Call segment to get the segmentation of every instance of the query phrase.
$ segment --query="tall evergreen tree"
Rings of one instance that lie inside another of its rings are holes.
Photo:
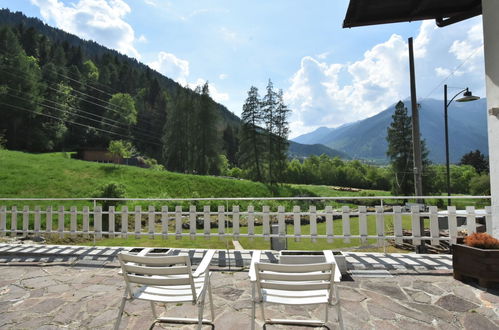
[[[260,125],[262,122],[261,103],[257,88],[252,86],[248,92],[248,96],[243,106],[242,117],[242,125],[240,135],[239,154],[238,154],[241,167],[249,172],[250,177],[257,181],[263,181],[262,159],[264,148],[264,144],[262,132]]]
[[[273,84],[270,78],[266,90],[267,91],[262,101],[262,116],[265,127],[266,133],[265,155],[267,168],[267,181],[271,183],[276,183],[276,176],[274,172],[275,165],[276,161],[276,149],[275,151],[276,143],[276,111],[278,104],[277,95],[273,89]]]
[[[196,145],[194,149],[196,161],[195,168],[197,173],[202,174],[217,174],[218,154],[218,146],[219,144],[217,130],[217,115],[214,103],[209,94],[209,86],[207,81],[201,88],[200,101],[196,110],[196,128],[192,133],[197,135],[195,142]]]
[[[413,176],[413,164],[412,141],[412,126],[411,119],[403,102],[399,101],[396,105],[394,114],[392,116],[392,121],[387,130],[387,138],[388,146],[387,155],[390,159],[391,165],[394,175],[392,186],[392,192],[396,195],[411,195],[414,193]]]
[[[275,168],[274,172],[277,174],[275,176],[277,180],[282,181],[284,173],[287,167],[287,160],[288,140],[289,128],[288,117],[290,110],[284,103],[283,96],[283,92],[281,88],[277,94],[277,105],[274,118],[275,134]]]
[[[41,94],[43,89],[41,82],[41,70],[35,58],[25,54],[15,33],[8,27],[0,28],[0,119],[0,131],[5,130],[5,137],[7,140],[7,149],[32,150],[32,146],[37,149],[38,138],[41,134],[40,117],[40,113],[42,109],[39,104],[42,98]]]

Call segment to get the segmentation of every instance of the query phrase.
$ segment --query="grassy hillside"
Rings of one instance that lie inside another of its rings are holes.
[[[95,197],[99,187],[112,182],[122,183],[126,188],[126,198],[182,198],[205,197],[273,197],[273,190],[267,185],[244,180],[238,180],[205,176],[179,174],[166,171],[157,171],[130,166],[97,163],[70,159],[69,153],[31,154],[12,151],[0,150],[0,196],[6,198],[80,198]],[[292,196],[294,190],[289,187],[279,187],[276,193],[282,196]]]

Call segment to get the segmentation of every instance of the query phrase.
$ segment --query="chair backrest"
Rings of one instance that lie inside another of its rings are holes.
[[[335,268],[333,263],[301,264],[282,264],[262,263],[256,262],[255,267],[258,291],[261,292],[261,289],[266,289],[292,291],[328,290],[332,292]]]
[[[191,287],[193,299],[196,300],[196,290],[193,278],[190,260],[188,256],[139,256],[126,253],[119,253],[118,257],[128,289],[131,291],[130,284],[135,284],[157,286],[177,286],[186,285]]]

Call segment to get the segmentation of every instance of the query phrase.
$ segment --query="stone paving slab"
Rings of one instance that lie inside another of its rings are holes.
[[[485,289],[457,281],[452,278],[452,261],[449,255],[386,254],[378,253],[354,253],[345,253],[349,275],[338,285],[346,329],[499,329],[499,290]],[[124,281],[118,274],[118,264],[115,259],[118,252],[132,248],[25,245],[0,244],[0,329],[57,329],[61,328],[80,329],[110,329],[114,323],[124,288]],[[250,329],[251,291],[246,271],[251,255],[251,251],[217,251],[212,267],[219,270],[213,272],[212,283],[216,316],[216,329]],[[145,302],[127,303],[121,329],[146,329],[153,320],[149,304]],[[306,306],[271,306],[268,316],[282,318],[321,318],[324,310]],[[181,304],[168,307],[167,314],[179,317],[195,317],[196,311],[191,304]],[[195,265],[202,257],[206,250],[189,249],[171,249],[168,253],[176,255],[189,255]],[[277,262],[276,251],[267,251],[263,255],[265,262]],[[337,329],[335,309],[331,308],[330,329]],[[157,325],[158,328],[175,328],[171,326]],[[177,328],[192,329],[191,325]]]
[[[499,328],[499,290],[487,290],[457,281],[448,275],[398,275],[388,278],[369,278],[352,276],[351,281],[343,281],[338,285],[344,321],[346,329],[464,329],[475,330]],[[120,300],[124,290],[124,282],[118,273],[118,267],[87,267],[61,263],[28,263],[15,265],[0,264],[0,329],[111,329],[116,319]],[[246,272],[215,271],[211,275],[216,317],[215,321],[216,329],[250,329],[251,289]],[[147,329],[153,318],[148,302],[134,302],[126,305],[120,329]],[[323,309],[305,306],[270,306],[267,316],[285,318],[319,318],[323,316]],[[177,317],[195,317],[196,311],[191,304],[179,304],[167,307],[166,314]],[[330,329],[337,329],[335,308],[330,308]],[[183,326],[157,325],[157,328],[170,328],[193,329],[193,326]],[[263,325],[258,312],[258,325]],[[269,328],[286,328],[277,326]],[[160,310],[165,310],[158,304]]]

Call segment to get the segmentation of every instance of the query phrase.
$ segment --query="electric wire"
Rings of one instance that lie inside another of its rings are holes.
[[[95,129],[95,130],[129,139],[144,142],[154,144],[160,146],[163,144],[152,141],[146,141],[138,138],[132,137],[115,132],[110,131],[89,125],[84,124],[66,119],[64,119],[49,114],[38,112],[31,110],[15,105],[0,101],[0,104],[17,110],[33,113],[33,114],[48,117],[60,121],[88,128]]]
[[[452,76],[466,63],[480,50],[482,50],[484,45],[482,42],[481,46],[476,49],[461,63],[448,75],[441,81],[427,94],[425,98],[427,98],[432,94],[439,88],[443,85],[444,81],[445,82]]]
[[[82,112],[92,116],[97,117],[103,120],[103,124],[109,124],[104,122],[105,120],[123,125],[123,124],[118,121],[112,119],[101,115],[91,113],[78,108],[67,105],[60,104],[54,101],[45,99],[44,101],[46,101],[63,106],[71,108],[79,112]],[[135,126],[131,128],[136,133],[141,135],[150,137],[155,139],[159,139],[160,137],[152,135],[147,131],[139,126]],[[58,89],[54,88],[50,86],[45,86],[53,91],[63,94],[63,92]],[[83,98],[78,96],[73,95],[74,98],[80,101],[88,101]],[[8,74],[13,76],[13,73],[6,70],[0,69],[0,71],[3,71]],[[101,107],[107,110],[113,110],[106,107]],[[8,88],[16,92],[18,91],[6,86]],[[117,111],[113,111],[119,114],[122,114]],[[23,79],[27,81],[26,77],[21,79]],[[76,91],[73,88],[72,91]],[[48,82],[44,84],[49,84]]]

